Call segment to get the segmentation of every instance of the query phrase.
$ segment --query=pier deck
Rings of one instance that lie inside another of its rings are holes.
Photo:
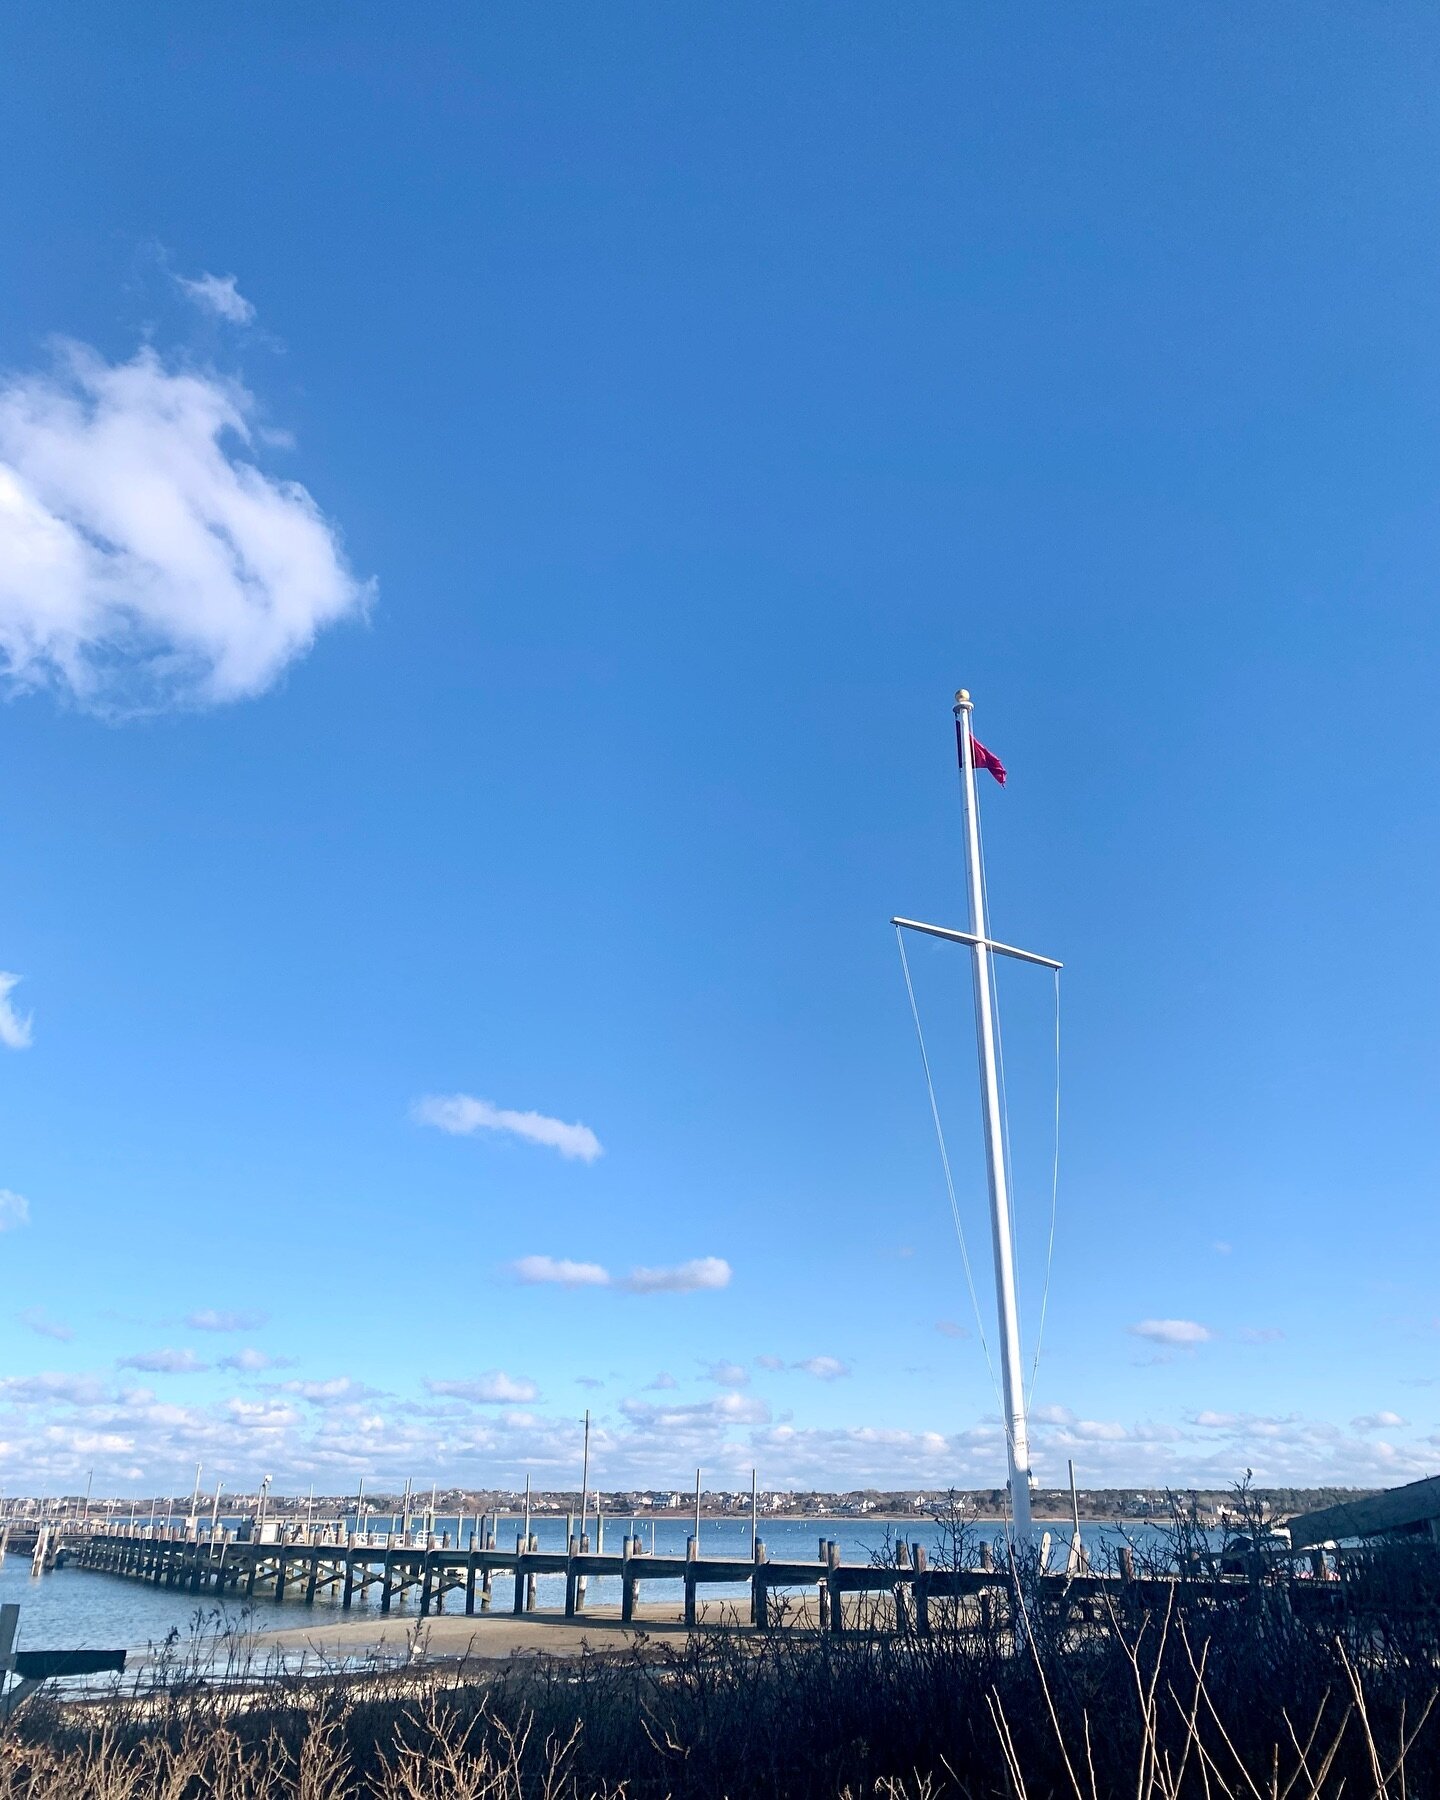
[[[988,1559],[975,1569],[930,1569],[924,1544],[898,1542],[892,1562],[844,1564],[834,1540],[819,1539],[816,1560],[769,1561],[763,1541],[748,1558],[700,1558],[692,1538],[685,1556],[655,1555],[627,1536],[618,1555],[591,1548],[589,1537],[572,1537],[568,1550],[540,1550],[534,1537],[516,1534],[514,1550],[498,1548],[493,1531],[476,1530],[464,1545],[419,1533],[361,1533],[333,1523],[291,1528],[272,1539],[219,1532],[214,1537],[187,1525],[130,1526],[111,1523],[65,1534],[64,1559],[69,1565],[188,1592],[313,1604],[319,1596],[338,1597],[341,1611],[378,1596],[380,1615],[412,1596],[422,1617],[463,1609],[464,1614],[534,1613],[540,1576],[564,1577],[563,1617],[583,1618],[589,1582],[601,1577],[619,1578],[621,1622],[632,1623],[644,1584],[665,1581],[682,1586],[684,1623],[694,1626],[706,1587],[744,1587],[746,1596],[735,1600],[737,1620],[767,1629],[785,1616],[778,1597],[803,1592],[815,1597],[821,1629],[840,1633],[881,1617],[928,1633],[935,1601],[1005,1602],[1012,1577]],[[1041,1598],[1083,1615],[1124,1596],[1129,1603],[1164,1605],[1176,1579],[1137,1575],[1127,1556],[1114,1574],[1047,1574],[1040,1579]],[[1338,1597],[1339,1582],[1309,1579],[1287,1584],[1300,1598],[1322,1604]],[[1245,1576],[1205,1577],[1205,1586],[1244,1595],[1253,1585]]]

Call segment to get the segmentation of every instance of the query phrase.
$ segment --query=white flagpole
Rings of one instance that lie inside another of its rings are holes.
[[[1032,1540],[1029,1451],[1016,1294],[1013,1242],[991,1003],[989,934],[985,911],[970,697],[964,689],[957,692],[954,713],[960,728],[968,874],[970,930],[976,940],[972,945],[976,1023],[991,1216],[1012,1522],[1017,1545],[1028,1548]]]

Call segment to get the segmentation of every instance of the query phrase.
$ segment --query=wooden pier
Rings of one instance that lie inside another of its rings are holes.
[[[534,1536],[515,1535],[514,1549],[499,1549],[493,1530],[475,1530],[464,1545],[420,1532],[360,1533],[337,1523],[279,1527],[259,1536],[220,1530],[213,1537],[193,1525],[104,1523],[67,1531],[62,1555],[68,1565],[196,1594],[307,1604],[337,1596],[342,1611],[378,1598],[380,1615],[413,1596],[421,1618],[446,1612],[523,1614],[537,1611],[537,1581],[542,1576],[563,1576],[563,1617],[584,1617],[589,1583],[604,1576],[619,1579],[622,1623],[634,1622],[645,1584],[665,1581],[682,1587],[684,1623],[696,1625],[706,1588],[743,1586],[746,1595],[734,1597],[735,1623],[771,1629],[787,1616],[783,1596],[806,1596],[805,1616],[833,1634],[883,1622],[927,1634],[936,1602],[968,1602],[995,1617],[1008,1604],[1013,1578],[982,1545],[980,1566],[972,1569],[931,1569],[924,1544],[899,1541],[889,1562],[844,1564],[836,1541],[818,1538],[816,1560],[770,1561],[762,1540],[751,1558],[700,1558],[693,1537],[684,1556],[656,1555],[627,1535],[618,1555],[591,1548],[589,1536],[572,1536],[564,1550],[541,1550]],[[1041,1575],[1038,1601],[1076,1615],[1096,1615],[1115,1600],[1163,1607],[1176,1579],[1140,1576],[1124,1551],[1115,1572]],[[1220,1578],[1240,1598],[1253,1584],[1242,1576]],[[1330,1583],[1305,1581],[1318,1601]]]

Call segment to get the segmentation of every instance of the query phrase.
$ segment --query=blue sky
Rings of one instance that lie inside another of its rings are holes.
[[[889,916],[963,917],[950,695],[963,682],[1012,779],[984,794],[994,930],[1065,959],[1062,1159],[1053,1283],[1036,1389],[1038,1476],[1099,1482],[1403,1480],[1440,1455],[1437,1176],[1436,448],[1440,398],[1434,9],[912,6],[360,5],[18,9],[0,27],[0,664],[0,967],[17,975],[0,1026],[0,1484],[142,1491],[206,1470],[231,1486],[578,1479],[579,1414],[592,1407],[601,1484],[725,1484],[998,1484],[1004,1451],[942,1187]],[[1029,1344],[1044,1276],[1054,1076],[1047,978],[1007,969],[1002,989]],[[935,944],[913,954],[978,1271],[988,1267],[965,962]]]

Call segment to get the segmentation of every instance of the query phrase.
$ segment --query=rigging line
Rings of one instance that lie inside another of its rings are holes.
[[[929,1060],[902,932],[897,926],[896,936],[906,988],[914,1022],[952,1217],[961,1253],[962,1264],[980,1341],[992,1387],[1004,1419],[1004,1408],[999,1399],[999,1389],[989,1350],[962,1223]]]
[[[1033,1403],[1044,1335],[1052,1273],[1058,1203],[1058,1178],[1060,1154],[1061,1107],[1061,1017],[1060,972],[1057,968],[1054,973],[1055,1027],[1054,1031],[1055,1075],[1051,1205],[1045,1274],[1027,1406],[1027,1410]]]

